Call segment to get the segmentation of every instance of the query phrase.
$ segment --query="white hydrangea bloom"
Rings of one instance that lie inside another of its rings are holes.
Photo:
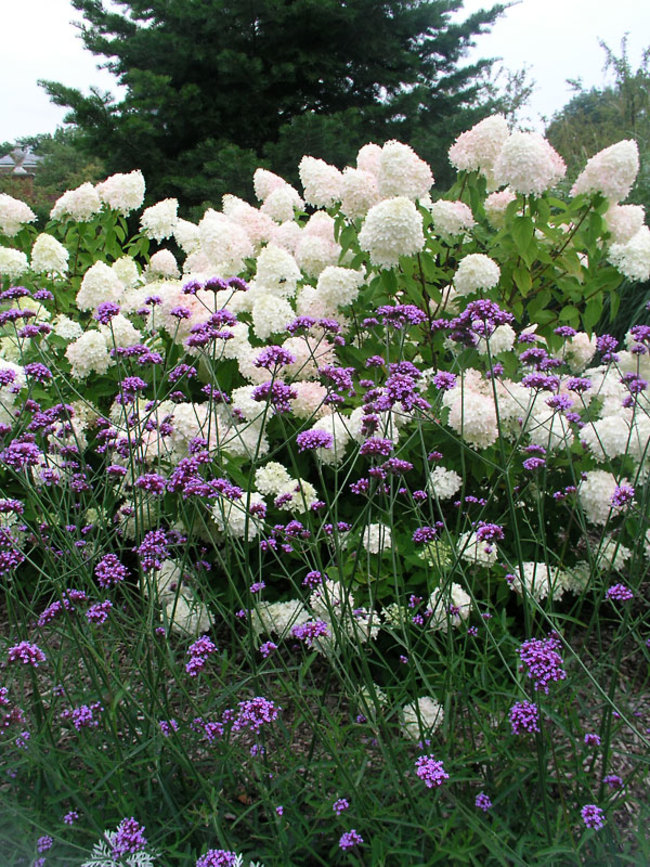
[[[604,538],[596,554],[596,564],[597,568],[604,571],[612,569],[616,571],[621,571],[632,555],[632,551],[627,547],[611,536]]]
[[[341,212],[350,219],[364,218],[369,209],[378,203],[380,199],[376,175],[364,170],[347,167],[343,170],[343,186],[341,196]]]
[[[43,233],[38,235],[33,245],[31,253],[31,269],[37,273],[46,273],[57,276],[64,276],[67,270],[69,254],[67,249],[58,241],[50,235]]]
[[[650,228],[644,225],[626,244],[612,244],[609,250],[608,259],[615,268],[631,280],[644,282],[650,279]]]
[[[200,248],[200,233],[197,225],[180,217],[175,224],[174,233],[174,238],[183,251],[187,254],[195,252]]]
[[[319,296],[327,307],[337,308],[346,306],[356,301],[361,286],[364,282],[363,272],[336,266],[327,266],[319,275],[316,289]]]
[[[398,197],[415,201],[426,196],[434,181],[430,167],[414,151],[411,146],[392,140],[385,143],[381,150],[377,182],[378,190],[383,199],[388,199]]]
[[[591,523],[598,525],[605,525],[610,517],[616,510],[612,509],[611,498],[615,491],[618,484],[615,477],[609,472],[602,470],[593,470],[585,474],[585,478],[581,481],[578,487],[578,497],[587,519]]]
[[[337,265],[339,256],[340,247],[332,241],[315,234],[310,234],[303,230],[295,250],[295,258],[301,269],[310,277],[317,278],[328,265]]]
[[[109,325],[100,325],[99,329],[105,340],[110,351],[115,347],[130,347],[142,343],[143,338],[142,333],[121,313],[112,318]]]
[[[568,364],[572,373],[576,374],[584,371],[589,363],[595,355],[597,347],[597,339],[595,334],[589,335],[584,332],[580,332],[567,339],[559,354]]]
[[[159,241],[171,237],[174,233],[178,217],[178,200],[175,198],[167,198],[145,209],[142,213],[140,219],[140,229],[147,237]]]
[[[335,167],[322,160],[309,156],[304,156],[301,160],[299,166],[299,174],[303,188],[305,201],[313,206],[327,208],[340,201],[343,184],[342,173]]]
[[[430,209],[433,219],[435,231],[442,236],[453,236],[462,234],[476,224],[471,209],[461,201],[453,201],[439,200],[431,205]]]
[[[478,253],[465,256],[459,263],[454,279],[454,286],[457,292],[462,295],[472,294],[480,289],[490,289],[498,284],[500,277],[500,268],[494,260],[483,254]]]
[[[241,500],[230,500],[223,498],[216,501],[211,512],[211,516],[220,531],[236,538],[244,538],[249,541],[256,537],[260,531],[263,521],[255,514],[251,512],[251,508],[265,505],[262,495],[257,492],[245,492]]]
[[[224,276],[232,276],[242,270],[245,258],[251,258],[254,254],[254,248],[251,240],[245,230],[226,216],[209,208],[198,225],[202,251],[207,255],[211,263],[221,271]]]
[[[283,298],[291,298],[295,293],[298,281],[301,277],[300,269],[294,257],[286,250],[271,243],[266,246],[257,257],[256,266],[256,285],[263,288],[268,293]]]
[[[525,561],[523,565],[523,576],[518,568],[513,571],[514,578],[511,586],[519,595],[523,595],[524,591],[534,599],[540,601],[545,599],[552,593],[554,599],[561,599],[565,589],[558,572],[553,573],[545,562]]]
[[[265,201],[272,192],[288,184],[283,178],[264,168],[257,168],[254,173],[253,180],[254,189],[256,197],[261,201]]]
[[[161,249],[152,255],[149,261],[147,269],[147,276],[156,279],[162,277],[174,279],[180,277],[180,271],[175,258],[172,252],[166,249]]]
[[[391,548],[392,540],[392,535],[389,527],[380,523],[371,523],[365,527],[362,536],[362,543],[364,548],[371,554],[379,554]]]
[[[0,247],[0,276],[8,277],[12,281],[16,279],[29,269],[29,263],[26,254],[21,251],[5,247]]]
[[[449,150],[449,160],[458,170],[473,171],[481,170],[485,173],[491,173],[494,163],[509,135],[508,125],[504,117],[499,115],[494,115],[481,121],[469,130],[460,134]]]
[[[257,337],[262,340],[267,340],[272,334],[285,332],[287,325],[295,319],[295,312],[287,300],[269,292],[264,292],[255,299],[252,312],[253,329]]]
[[[295,255],[297,248],[302,237],[303,231],[299,224],[292,219],[288,219],[281,223],[275,229],[271,237],[271,242],[280,247]]]
[[[301,381],[292,383],[292,386],[297,394],[297,397],[291,401],[292,412],[298,419],[309,419],[320,415],[331,414],[331,410],[329,406],[325,405],[324,401],[328,393],[326,387],[317,382]]]
[[[631,420],[620,412],[588,423],[580,431],[580,439],[594,456],[600,461],[610,460],[627,453],[631,438]]]
[[[382,152],[382,147],[374,143],[368,143],[361,147],[357,154],[356,163],[357,168],[368,173],[378,176]]]
[[[143,203],[145,191],[145,184],[144,177],[139,169],[126,174],[122,173],[115,174],[95,186],[102,202],[110,208],[116,210],[126,217],[132,211],[140,207]]]
[[[99,331],[88,330],[67,347],[65,355],[71,366],[71,375],[76,379],[84,379],[91,373],[104,374],[114,362],[109,353],[104,336]]]
[[[410,199],[402,196],[384,200],[370,209],[358,237],[361,248],[369,252],[371,263],[381,268],[391,268],[399,263],[400,256],[411,256],[423,249],[424,245],[423,223],[422,216]]]
[[[350,439],[350,435],[346,421],[337,413],[332,413],[319,418],[312,427],[312,430],[323,430],[333,435],[334,442],[332,448],[318,448],[314,450],[316,457],[324,463],[332,465],[340,462],[343,460],[346,448]]]
[[[454,471],[441,466],[436,466],[430,473],[428,478],[427,487],[430,493],[435,497],[441,500],[449,499],[459,491],[462,485],[462,477]]]
[[[639,155],[638,146],[635,140],[623,140],[604,149],[589,159],[585,167],[574,183],[571,192],[573,196],[583,193],[599,192],[614,202],[619,202],[628,195],[634,184],[639,168]]]
[[[129,256],[123,256],[112,263],[111,268],[125,288],[134,288],[140,281],[140,273],[137,265],[134,259]]]
[[[404,705],[400,714],[402,723],[402,734],[411,740],[417,742],[429,737],[441,727],[444,719],[444,713],[441,704],[435,699],[428,696],[418,698],[415,702]]]
[[[50,213],[51,218],[59,220],[69,217],[78,222],[87,222],[100,212],[102,205],[99,195],[92,183],[86,182],[75,189],[67,191],[57,200]]]
[[[74,340],[82,335],[83,329],[79,322],[70,318],[63,314],[59,314],[53,322],[54,333],[61,338],[68,340]]]
[[[27,204],[5,193],[0,193],[0,232],[9,237],[14,237],[25,223],[33,222],[37,216]]]
[[[182,593],[177,596],[167,600],[164,604],[164,612],[161,616],[161,621],[169,625],[172,631],[184,635],[197,636],[208,631],[214,622],[209,610],[205,604],[199,601],[190,593]]]
[[[485,541],[479,540],[476,533],[472,531],[463,533],[458,540],[458,548],[460,556],[465,560],[475,565],[479,565],[490,568],[496,563],[498,555],[497,547],[496,545]]]
[[[264,633],[273,633],[281,637],[287,637],[294,626],[301,625],[311,620],[311,615],[300,600],[290,600],[283,602],[268,603],[262,602],[257,604],[252,612],[251,625],[256,635]]]
[[[495,443],[498,436],[498,430],[495,406],[493,397],[462,385],[445,392],[442,403],[450,408],[448,420],[449,426],[471,445],[477,448],[486,448]]]
[[[551,410],[545,407],[541,408],[534,407],[525,420],[524,429],[530,438],[531,444],[539,445],[550,451],[556,451],[561,448],[568,449],[573,439],[573,434],[570,424],[562,413]]]
[[[631,240],[644,224],[645,218],[645,210],[643,206],[639,205],[624,205],[612,204],[606,213],[604,218],[609,232],[611,233],[611,244],[625,244]]]
[[[278,462],[274,461],[270,461],[265,466],[258,468],[255,474],[255,484],[259,492],[264,495],[276,497],[288,484],[292,483],[292,479],[286,468]]]
[[[101,261],[97,261],[86,271],[76,298],[77,307],[81,310],[96,310],[101,303],[108,302],[118,303],[125,287],[113,269]]]
[[[429,623],[431,629],[446,633],[450,624],[457,629],[463,621],[467,620],[471,612],[471,598],[459,584],[452,582],[450,586],[443,588],[437,587],[432,591],[427,604],[427,611],[431,612]]]
[[[260,210],[275,221],[281,223],[294,220],[295,211],[303,211],[305,203],[297,191],[292,185],[284,182],[281,187],[275,189],[265,198]]]
[[[511,134],[504,144],[494,164],[494,181],[500,186],[508,185],[517,192],[525,195],[532,194],[540,194],[555,185],[566,174],[566,165],[559,155],[541,134],[532,132],[516,132]]]
[[[265,212],[252,206],[247,202],[236,196],[227,193],[223,198],[222,211],[230,219],[243,227],[257,250],[261,244],[269,240],[275,227],[275,222],[272,216]]]
[[[515,331],[509,323],[505,323],[496,327],[489,338],[479,338],[476,348],[480,355],[487,355],[489,347],[489,353],[493,356],[512,349],[516,341],[517,336]]]

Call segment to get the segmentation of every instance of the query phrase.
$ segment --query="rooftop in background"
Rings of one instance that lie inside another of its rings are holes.
[[[0,158],[0,174],[5,175],[11,174],[15,176],[23,176],[34,175],[38,165],[42,162],[43,157],[34,154],[29,147],[24,148],[17,145],[8,153]]]

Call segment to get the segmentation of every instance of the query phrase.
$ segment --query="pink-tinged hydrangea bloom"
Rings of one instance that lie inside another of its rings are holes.
[[[399,263],[400,256],[410,256],[422,250],[424,246],[423,221],[422,217],[411,200],[402,196],[384,200],[370,209],[358,237],[361,248],[369,253],[371,262],[380,268],[391,268]]]
[[[644,282],[650,279],[650,227],[643,225],[629,241],[623,244],[612,244],[609,250],[608,259],[613,266],[630,280]]]
[[[604,217],[608,230],[611,234],[611,244],[625,244],[630,241],[643,226],[645,219],[645,210],[643,206],[639,205],[624,205],[612,204]]]
[[[571,194],[575,196],[581,193],[599,192],[614,202],[619,202],[628,195],[635,181],[639,168],[639,155],[637,143],[633,140],[623,140],[602,150],[590,159],[572,187]]]
[[[506,141],[494,165],[494,179],[498,186],[508,185],[517,192],[525,195],[532,194],[540,194],[555,185],[566,173],[566,165],[559,155],[539,133],[529,132],[515,132]]]
[[[491,225],[497,229],[502,228],[505,224],[505,213],[507,208],[510,203],[516,200],[516,196],[514,192],[508,188],[504,190],[498,191],[492,193],[485,198],[484,206],[487,218]]]
[[[430,167],[413,150],[411,146],[392,140],[385,143],[381,151],[377,181],[379,193],[383,198],[402,197],[412,200],[422,199],[428,192],[434,181]]]
[[[490,172],[498,155],[509,136],[508,126],[505,118],[499,115],[495,115],[484,119],[469,130],[463,132],[449,149],[449,159],[453,166],[460,170],[472,171],[479,170]]]
[[[497,263],[485,254],[476,253],[465,256],[460,262],[454,278],[454,286],[457,292],[462,295],[472,294],[480,289],[490,289],[498,284],[500,277],[500,269]]]

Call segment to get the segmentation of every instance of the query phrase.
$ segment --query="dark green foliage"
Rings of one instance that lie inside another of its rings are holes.
[[[151,199],[175,195],[194,206],[215,201],[226,191],[249,197],[253,192],[245,185],[253,167],[264,162],[289,180],[296,179],[296,165],[304,152],[340,164],[353,161],[357,148],[371,139],[381,143],[393,137],[413,144],[443,182],[450,171],[445,152],[455,135],[489,112],[480,77],[492,64],[487,59],[461,69],[459,65],[465,51],[505,8],[500,6],[473,14],[463,23],[452,22],[452,13],[462,8],[462,0],[386,0],[262,0],[123,0],[124,13],[111,10],[100,0],[73,0],[73,6],[85,15],[82,37],[89,51],[108,58],[107,66],[127,92],[120,103],[94,89],[88,95],[54,82],[42,83],[55,103],[71,108],[67,121],[77,125],[80,146],[89,154],[103,159],[109,171],[144,170]]]

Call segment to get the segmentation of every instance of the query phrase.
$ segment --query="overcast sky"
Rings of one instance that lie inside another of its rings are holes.
[[[531,119],[541,129],[540,115],[549,117],[572,97],[565,79],[581,77],[586,86],[601,86],[608,82],[602,71],[605,56],[597,41],[602,38],[618,54],[622,36],[629,31],[629,54],[635,68],[639,64],[642,49],[650,44],[650,2],[646,0],[522,0],[503,15],[490,34],[480,37],[470,57],[502,57],[504,66],[513,70],[526,66],[537,85],[529,113]],[[37,79],[51,79],[87,92],[91,85],[115,92],[114,79],[104,70],[97,70],[98,59],[85,50],[72,21],[80,19],[69,0],[22,0],[3,3],[0,22],[0,141],[12,141],[21,136],[53,131],[62,122],[65,111],[51,104],[44,92],[37,84]],[[471,12],[490,4],[482,0],[465,0],[465,11]]]

